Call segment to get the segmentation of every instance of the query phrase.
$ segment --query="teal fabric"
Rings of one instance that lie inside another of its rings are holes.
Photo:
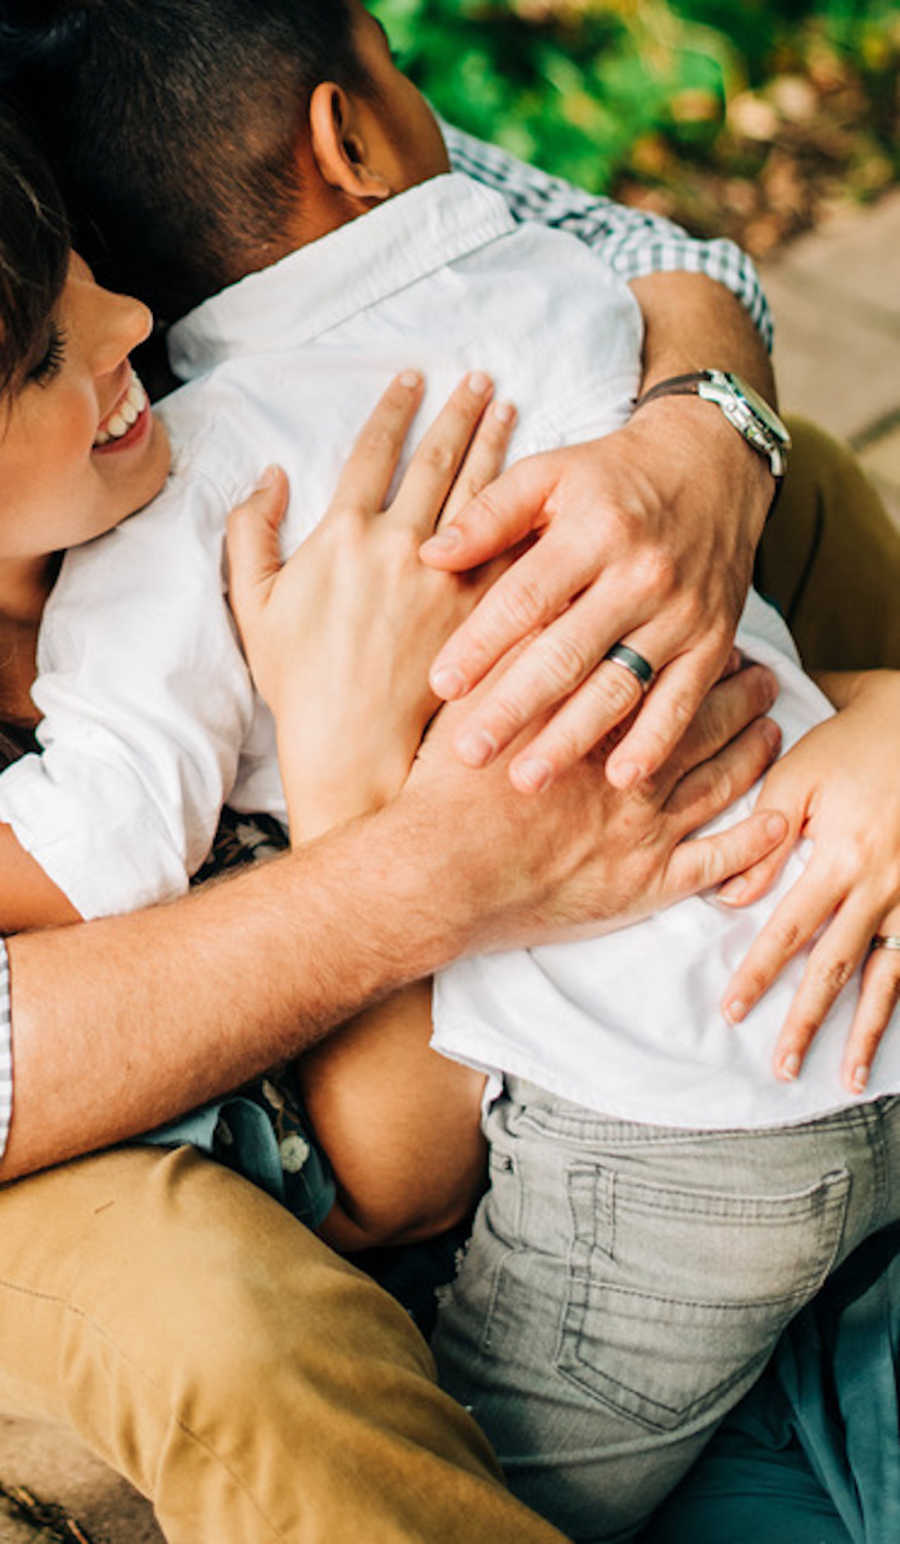
[[[843,1265],[816,1300],[800,1314],[787,1331],[761,1380],[721,1427],[697,1465],[658,1514],[644,1536],[644,1544],[788,1544],[893,1544],[900,1536],[900,1228],[895,1226],[865,1242]]]
[[[316,1228],[335,1204],[336,1188],[328,1160],[315,1141],[300,1112],[286,1103],[280,1090],[267,1079],[237,1093],[189,1112],[186,1116],[142,1136],[141,1142],[170,1147],[189,1144],[251,1180],[288,1208],[305,1226]]]
[[[284,1205],[307,1226],[316,1228],[335,1204],[336,1188],[328,1159],[317,1145],[292,1079],[276,1068],[271,1074],[202,1107],[141,1137],[139,1141],[168,1147],[190,1145],[246,1177]],[[226,807],[222,810],[213,847],[205,864],[192,880],[193,885],[276,854],[289,846],[286,833],[275,818],[264,814],[239,814]]]

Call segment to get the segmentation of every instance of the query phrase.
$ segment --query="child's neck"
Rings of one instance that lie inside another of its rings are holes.
[[[58,556],[44,558],[0,561],[0,721],[31,726],[38,718],[29,692],[36,674],[36,645],[41,616],[59,567]]]

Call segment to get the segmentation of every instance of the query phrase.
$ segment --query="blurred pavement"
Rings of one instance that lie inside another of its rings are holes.
[[[781,254],[760,265],[763,282],[776,318],[775,364],[782,409],[803,414],[851,443],[895,518],[900,524],[900,190],[893,191],[872,207],[836,216],[826,226],[796,240]]]

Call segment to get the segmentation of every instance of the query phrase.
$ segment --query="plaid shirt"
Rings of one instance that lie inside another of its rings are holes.
[[[599,195],[591,195],[520,161],[498,147],[475,139],[443,121],[441,125],[453,168],[500,192],[516,220],[533,221],[567,231],[586,243],[625,281],[660,271],[684,271],[703,274],[726,285],[745,306],[769,350],[772,344],[772,319],[752,261],[731,241],[724,239],[701,241],[690,238],[680,227],[660,216],[632,209]]]

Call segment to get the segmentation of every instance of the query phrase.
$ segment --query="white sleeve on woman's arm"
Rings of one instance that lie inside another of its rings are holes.
[[[442,121],[441,125],[454,170],[461,171],[501,193],[516,220],[536,222],[568,231],[587,244],[626,282],[659,271],[684,271],[703,274],[724,284],[744,304],[768,348],[773,344],[771,314],[753,264],[735,243],[723,238],[707,241],[692,239],[679,226],[661,216],[625,206],[603,196],[588,193],[520,161],[497,146],[485,143]]]
[[[12,1110],[12,1071],[10,989],[8,960],[5,943],[0,938],[0,1158],[5,1150]]]
[[[68,554],[42,623],[34,701],[43,718],[38,733],[45,754],[25,756],[0,775],[0,820],[10,823],[18,840],[85,918],[128,910],[182,893],[209,849],[222,803],[230,791],[253,709],[253,693],[223,594],[222,539],[228,499],[208,482],[178,476],[152,505],[101,539]]]

